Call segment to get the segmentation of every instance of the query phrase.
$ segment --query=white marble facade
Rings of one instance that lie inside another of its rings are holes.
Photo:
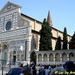
[[[0,59],[2,59],[6,60],[6,62],[12,61],[12,63],[16,62],[17,61],[25,61],[29,62],[30,60],[29,56],[29,52],[31,49],[31,26],[29,22],[29,21],[26,20],[21,17],[21,11],[20,13],[21,6],[14,4],[10,2],[7,2],[7,3],[2,9],[0,12]]]

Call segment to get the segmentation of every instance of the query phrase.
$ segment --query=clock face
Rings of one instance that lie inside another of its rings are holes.
[[[6,30],[10,30],[12,25],[12,24],[9,20],[6,24]]]

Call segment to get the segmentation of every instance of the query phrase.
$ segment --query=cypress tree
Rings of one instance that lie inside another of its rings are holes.
[[[51,26],[50,28],[48,21],[47,23],[46,19],[44,19],[41,30],[40,31],[40,48],[39,49],[40,51],[43,50],[41,51],[46,50],[52,50],[52,40],[51,42],[52,37]]]
[[[69,49],[75,49],[75,33],[74,33],[71,40],[70,39],[69,45]]]
[[[67,37],[67,31],[65,26],[63,34],[63,49],[67,49],[68,40]]]
[[[56,43],[55,50],[61,50],[61,39],[60,35],[57,39]]]

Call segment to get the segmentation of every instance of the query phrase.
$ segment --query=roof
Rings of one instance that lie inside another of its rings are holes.
[[[21,14],[21,15],[26,17],[39,23],[42,25],[42,22],[39,21],[33,18],[26,15],[22,13]],[[63,33],[63,32],[51,26],[51,28],[55,30],[61,32],[59,33]],[[68,36],[72,37],[71,36],[71,35],[68,34]]]
[[[37,22],[42,24],[43,23],[33,18],[26,15],[22,13],[21,14],[21,15],[26,17],[32,20],[38,21]]]
[[[2,12],[8,5],[12,5],[16,7],[14,8],[20,8],[22,7],[18,5],[8,1],[5,5],[1,10],[0,12]]]

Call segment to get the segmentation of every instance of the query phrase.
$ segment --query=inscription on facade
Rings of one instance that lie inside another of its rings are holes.
[[[16,36],[23,35],[24,34],[28,34],[28,28],[24,28],[26,29],[15,30],[17,31],[5,32],[0,34],[0,38],[4,38]]]

